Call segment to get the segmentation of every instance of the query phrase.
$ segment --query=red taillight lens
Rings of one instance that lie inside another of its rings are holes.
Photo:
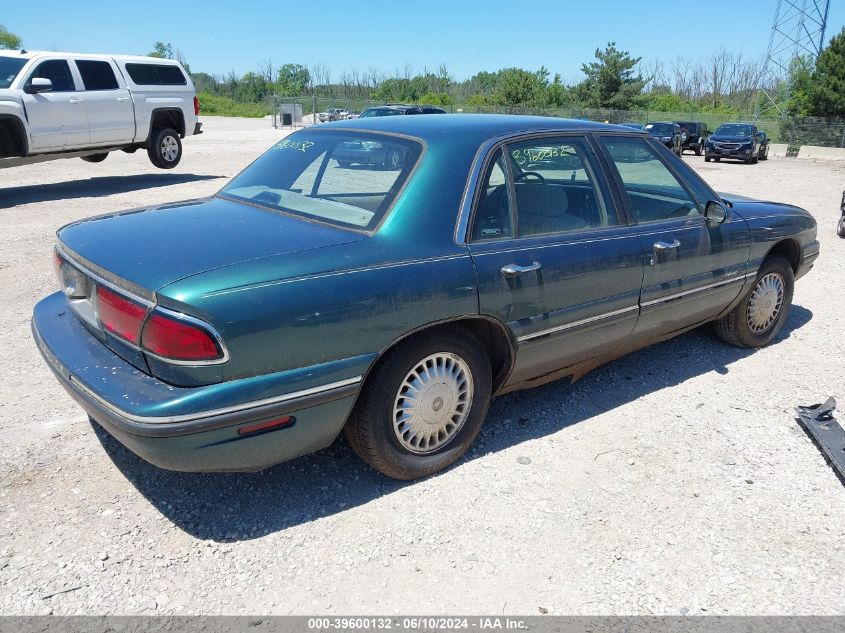
[[[97,312],[100,323],[106,330],[136,345],[139,343],[143,322],[147,311],[146,307],[128,299],[102,286],[97,286]]]
[[[207,330],[197,325],[169,317],[153,311],[144,328],[142,348],[162,358],[180,361],[207,361],[219,359],[223,357],[222,351],[212,335]]]
[[[197,96],[194,96],[194,106],[195,116],[199,116],[200,112],[200,108],[198,98]]]

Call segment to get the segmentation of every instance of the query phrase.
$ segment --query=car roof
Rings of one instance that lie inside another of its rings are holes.
[[[385,117],[362,118],[335,122],[321,126],[321,129],[350,129],[393,133],[416,137],[429,142],[436,142],[454,135],[461,135],[465,138],[482,142],[487,139],[520,133],[540,132],[550,130],[566,132],[614,131],[638,134],[636,130],[619,126],[588,121],[559,118],[517,115],[477,114],[445,114],[437,116]]]
[[[147,56],[127,55],[78,53],[76,52],[54,51],[14,50],[0,50],[0,55],[28,59],[45,56],[71,57],[81,59],[101,59],[106,58],[121,62],[140,62],[173,65],[180,65],[177,60]]]

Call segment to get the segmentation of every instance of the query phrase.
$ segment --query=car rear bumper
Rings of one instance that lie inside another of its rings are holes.
[[[62,293],[57,293],[39,302],[34,309],[32,327],[34,339],[48,365],[64,388],[97,423],[138,456],[162,468],[184,471],[247,471],[256,470],[324,448],[336,438],[351,410],[360,385],[361,374],[308,388],[288,391],[269,398],[236,403],[175,415],[148,415],[150,409],[166,411],[207,393],[209,399],[217,386],[178,389],[143,373],[117,356],[91,335],[71,312]],[[294,418],[288,425],[245,435],[238,432],[246,427],[286,417]],[[249,383],[263,378],[243,379],[243,393],[249,393],[252,387]],[[347,373],[356,369],[349,366]]]

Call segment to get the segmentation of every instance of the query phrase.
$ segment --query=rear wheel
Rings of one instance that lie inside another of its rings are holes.
[[[93,154],[81,157],[82,160],[91,163],[98,163],[103,161],[108,157],[108,152],[103,153]]]
[[[699,144],[695,149],[695,155],[697,156],[701,156],[702,154],[702,147],[700,142]]]
[[[369,466],[390,477],[407,480],[426,476],[447,467],[463,455],[477,436],[487,412],[491,393],[491,373],[489,360],[481,344],[470,331],[461,328],[417,337],[388,352],[369,376],[344,432],[352,448]]]
[[[840,237],[845,238],[845,216],[841,216],[839,220],[837,227],[837,235]]]
[[[768,144],[765,148],[765,149],[762,156],[760,156],[760,160],[768,160],[769,147]]]
[[[778,333],[787,319],[793,295],[794,283],[794,275],[791,265],[787,259],[779,254],[766,259],[759,270],[753,287],[734,309],[715,323],[715,329],[718,336],[728,343],[740,347],[762,347],[769,343]]]
[[[171,169],[178,165],[181,159],[182,153],[182,146],[181,141],[177,132],[170,128],[161,128],[153,131],[152,138],[148,150],[148,155],[151,162],[156,166],[163,169]]]

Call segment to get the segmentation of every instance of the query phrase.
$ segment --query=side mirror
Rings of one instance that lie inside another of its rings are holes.
[[[43,92],[51,91],[53,87],[51,79],[35,77],[24,86],[24,92],[28,94],[35,94]]]
[[[718,225],[723,223],[727,220],[729,213],[727,208],[720,203],[715,201],[709,201],[705,208],[704,216],[706,221],[714,225]]]

